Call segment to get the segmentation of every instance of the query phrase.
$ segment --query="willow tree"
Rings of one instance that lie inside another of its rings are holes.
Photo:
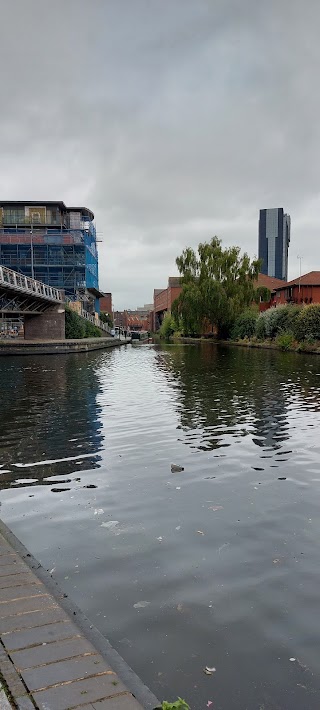
[[[204,320],[208,321],[217,329],[218,337],[227,337],[236,317],[246,308],[251,305],[255,294],[254,283],[257,279],[261,262],[257,260],[251,260],[246,253],[241,254],[240,247],[223,248],[219,239],[215,237],[208,243],[200,243],[196,252],[191,248],[186,248],[176,260],[177,267],[182,278],[182,291],[174,306],[175,315],[181,318],[185,332],[192,333],[201,333]]]

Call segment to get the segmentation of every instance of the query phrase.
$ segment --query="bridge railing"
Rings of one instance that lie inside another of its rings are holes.
[[[10,288],[17,290],[30,295],[35,295],[41,298],[55,302],[64,302],[64,292],[34,279],[27,277],[24,275],[16,272],[3,266],[0,266],[0,285],[5,285]]]

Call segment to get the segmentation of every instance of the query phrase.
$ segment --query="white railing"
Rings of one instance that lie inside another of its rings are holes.
[[[47,285],[41,282],[23,275],[3,266],[0,266],[0,285],[4,285],[12,290],[19,291],[25,294],[36,296],[40,298],[54,302],[64,302],[64,295],[63,291]]]
[[[81,309],[81,311],[74,310],[74,312],[78,314],[79,316],[84,318],[90,322],[101,330],[109,334],[109,335],[113,335],[110,327],[99,319],[97,319],[91,314],[83,309]]]

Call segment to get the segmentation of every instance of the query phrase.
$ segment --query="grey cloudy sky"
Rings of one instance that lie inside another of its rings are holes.
[[[283,206],[292,216],[292,237],[289,260],[289,277],[298,274],[297,254],[303,255],[302,270],[320,269],[319,213],[320,183],[320,45],[319,41],[320,3],[314,0],[183,0],[0,0],[1,20],[0,66],[1,96],[0,125],[0,199],[62,199],[68,204],[82,203],[95,211],[97,229],[103,242],[99,244],[101,288],[112,291],[115,308],[132,307],[151,301],[154,288],[166,287],[167,277],[176,273],[175,258],[187,244],[194,246],[216,234],[228,245],[237,243],[252,256],[257,253],[257,224],[259,207]]]

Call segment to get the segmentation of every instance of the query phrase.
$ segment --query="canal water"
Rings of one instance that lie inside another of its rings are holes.
[[[111,351],[63,356],[1,358],[0,363],[1,418],[0,437],[0,515],[161,700],[183,696],[194,709],[229,710],[320,710],[320,359],[312,356],[202,344],[191,346],[127,346]],[[171,473],[171,463],[185,468]]]

